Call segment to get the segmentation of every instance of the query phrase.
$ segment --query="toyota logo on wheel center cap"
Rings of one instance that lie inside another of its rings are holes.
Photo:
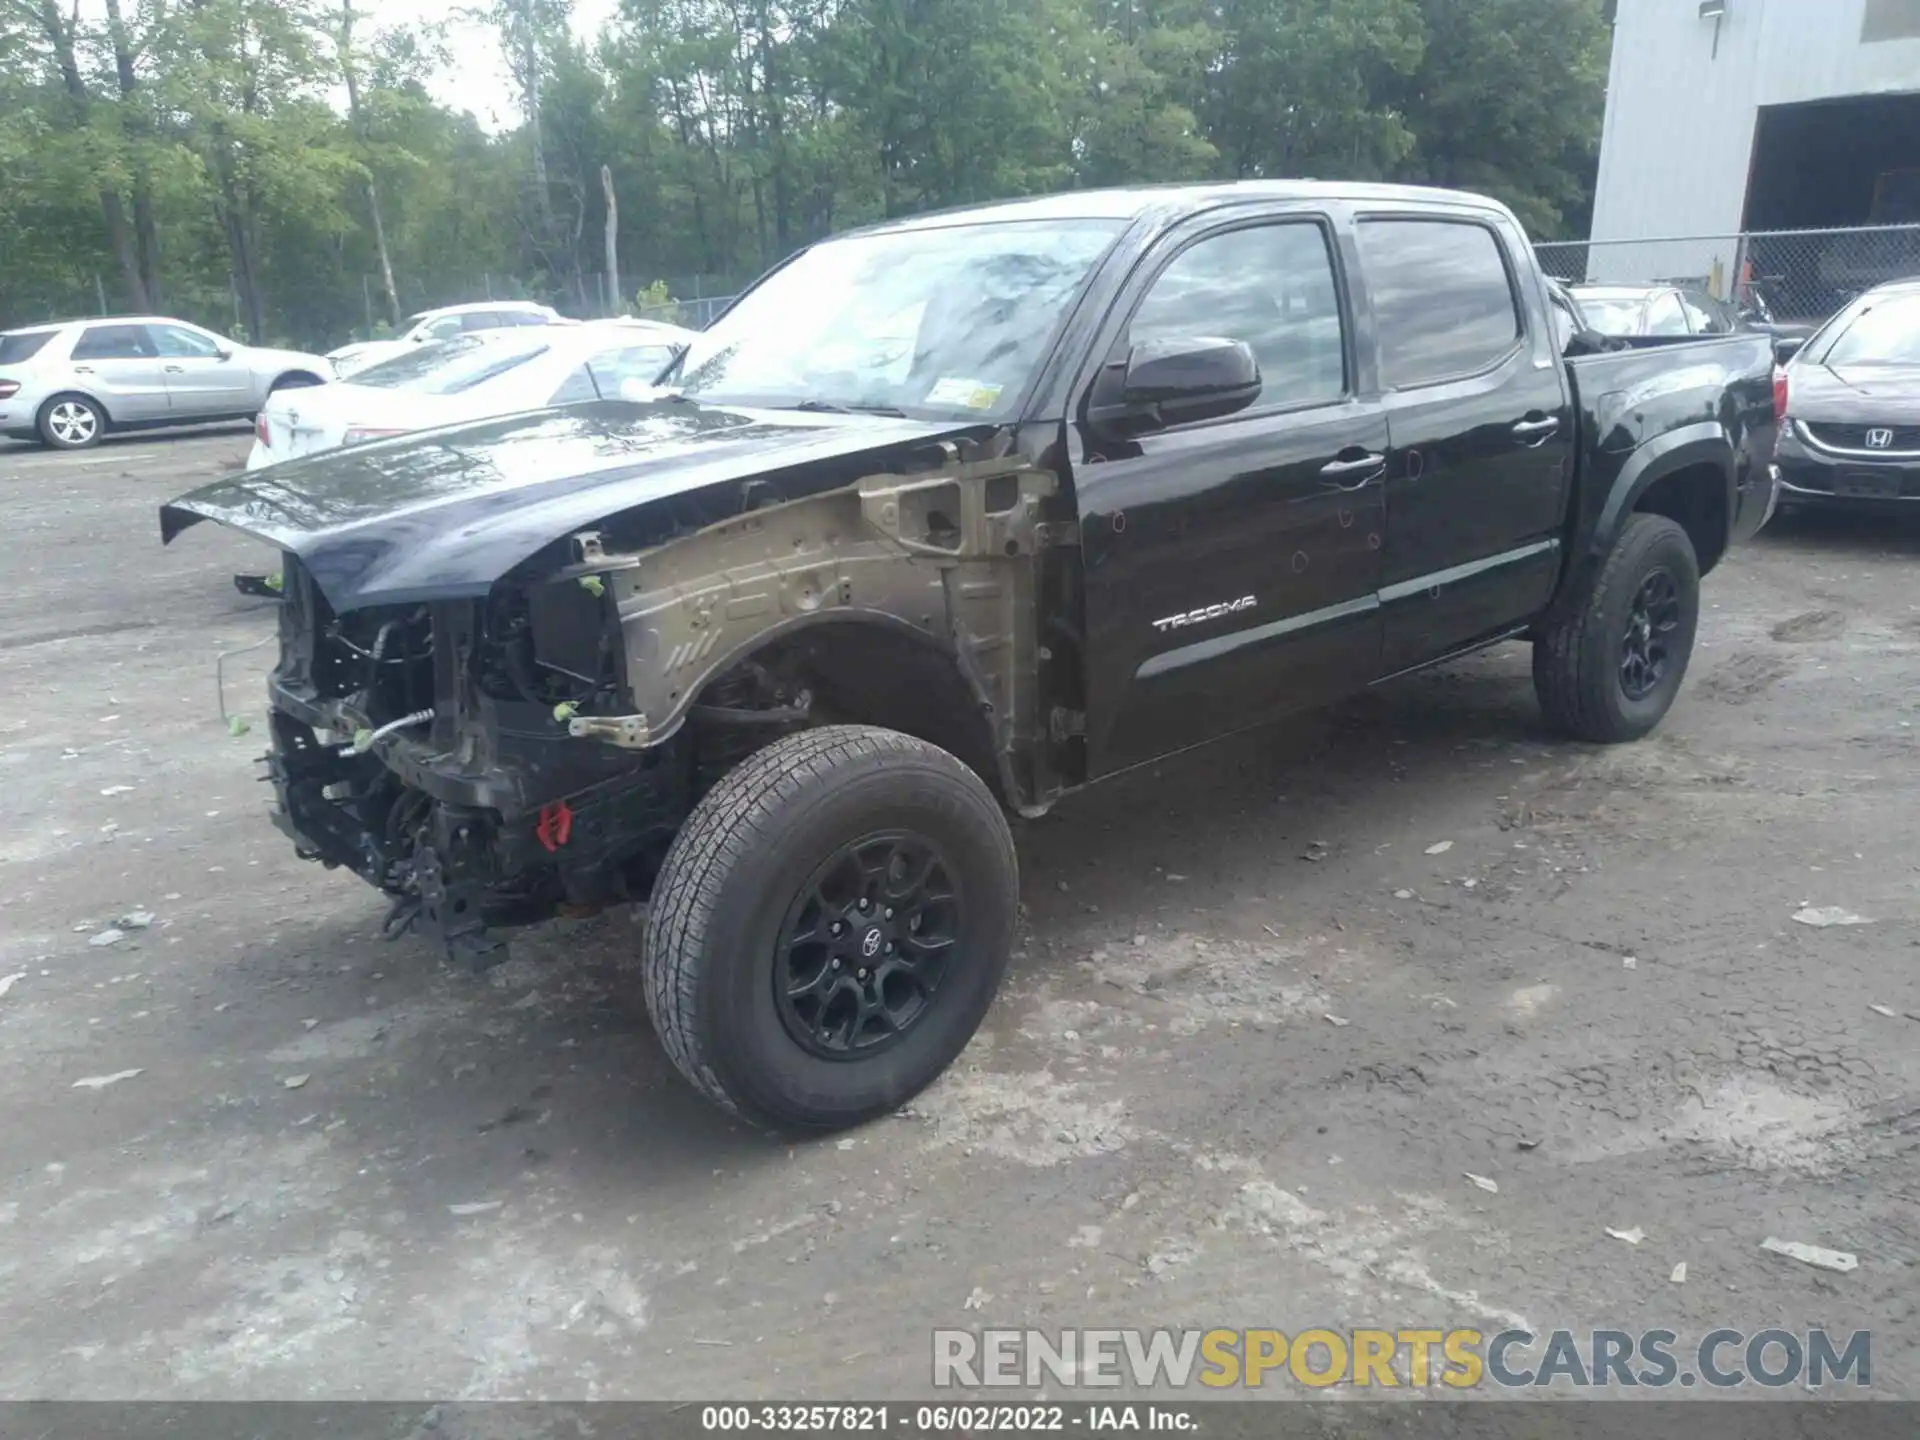
[[[862,955],[867,958],[872,958],[879,952],[883,939],[881,930],[876,927],[868,930],[862,939],[861,946]]]

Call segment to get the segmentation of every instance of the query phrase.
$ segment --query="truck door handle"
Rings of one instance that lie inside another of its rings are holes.
[[[1512,433],[1523,441],[1530,442],[1544,441],[1558,431],[1560,422],[1557,418],[1548,417],[1537,420],[1524,420],[1515,424],[1512,428]]]
[[[173,374],[178,373],[184,373],[184,367],[177,365],[168,365],[164,367],[165,373]]]
[[[71,367],[74,374],[81,374],[90,375],[94,373],[93,367],[84,365],[75,365]]]
[[[1357,489],[1381,476],[1385,471],[1386,457],[1381,454],[1363,452],[1350,458],[1337,458],[1322,467],[1320,474],[1337,489]],[[1349,455],[1350,451],[1342,451],[1343,456]]]

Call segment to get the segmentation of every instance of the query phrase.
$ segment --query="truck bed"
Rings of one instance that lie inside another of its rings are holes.
[[[1617,483],[1627,467],[1689,447],[1698,447],[1702,464],[1723,453],[1729,436],[1735,450],[1732,492],[1727,496],[1733,543],[1749,537],[1763,521],[1770,489],[1769,468],[1775,441],[1773,340],[1763,333],[1743,333],[1724,336],[1672,338],[1674,342],[1566,359],[1580,435],[1575,504],[1569,519],[1575,541],[1610,534],[1611,513],[1632,490]],[[1699,556],[1703,574],[1722,558],[1716,553]]]

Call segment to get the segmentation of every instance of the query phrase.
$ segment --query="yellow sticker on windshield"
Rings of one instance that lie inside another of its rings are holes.
[[[927,394],[925,403],[938,406],[951,406],[979,410],[991,409],[997,402],[1004,386],[966,378],[945,377],[938,380]]]

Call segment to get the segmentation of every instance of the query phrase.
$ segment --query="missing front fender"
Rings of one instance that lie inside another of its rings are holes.
[[[839,620],[892,629],[945,653],[973,697],[998,756],[1033,743],[1044,732],[1035,690],[1037,557],[1051,546],[1072,544],[1071,522],[1044,518],[1057,489],[1055,477],[1016,459],[951,463],[929,474],[867,476],[855,485],[748,512],[634,557],[606,571],[619,616],[631,709],[645,720],[649,746],[668,741],[685,723],[706,686],[747,656],[801,632]]]

